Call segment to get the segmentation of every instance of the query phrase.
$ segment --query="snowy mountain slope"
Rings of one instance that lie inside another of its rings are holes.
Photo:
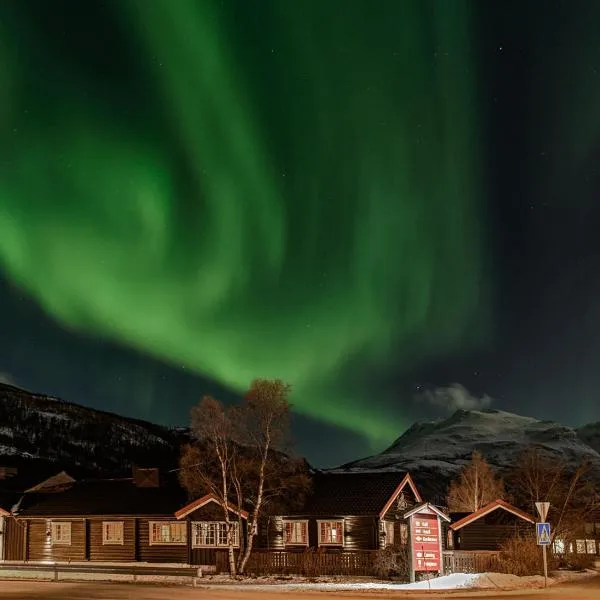
[[[577,433],[580,438],[591,447],[599,453],[600,453],[600,422],[599,422],[586,425],[577,429]]]
[[[468,411],[460,409],[447,419],[432,422],[416,423],[403,434],[387,449],[379,454],[344,465],[335,471],[382,471],[407,470],[435,475],[448,479],[456,475],[469,460],[473,449],[479,450],[492,465],[500,470],[514,467],[521,453],[533,446],[548,455],[564,461],[574,467],[588,460],[592,466],[592,475],[600,480],[600,454],[586,440],[600,440],[600,436],[594,437],[600,430],[599,426],[589,426],[578,431],[551,421],[542,421],[497,410]]]
[[[151,464],[158,466],[176,466],[180,445],[188,439],[186,429],[171,429],[139,420],[127,418],[62,401],[58,399],[30,392],[4,384],[0,384],[0,463],[4,465],[40,461],[54,463],[68,470],[108,473],[117,473],[129,470],[133,462]]]

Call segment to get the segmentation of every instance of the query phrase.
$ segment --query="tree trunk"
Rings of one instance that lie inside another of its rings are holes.
[[[240,573],[244,574],[246,565],[250,557],[253,547],[253,542],[258,526],[258,521],[263,500],[264,489],[265,469],[266,461],[268,457],[268,453],[270,448],[268,442],[267,444],[262,459],[261,464],[257,497],[255,506],[251,518],[248,523],[249,529],[247,543],[240,566]]]

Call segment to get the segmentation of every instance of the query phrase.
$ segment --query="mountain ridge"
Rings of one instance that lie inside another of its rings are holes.
[[[473,450],[480,451],[492,467],[502,472],[515,466],[521,454],[528,448],[535,447],[543,454],[566,463],[573,468],[584,463],[590,463],[590,476],[600,482],[600,423],[593,423],[577,428],[571,428],[554,421],[523,416],[496,409],[471,410],[459,409],[448,418],[414,423],[387,448],[380,453],[339,466],[331,471],[344,472],[386,471],[405,470],[435,474],[447,480],[456,476],[469,461]]]

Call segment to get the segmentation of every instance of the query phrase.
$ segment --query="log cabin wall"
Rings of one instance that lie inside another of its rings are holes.
[[[186,516],[186,520],[188,524],[189,558],[190,565],[215,566],[221,564],[228,564],[228,549],[223,547],[215,548],[192,548],[193,543],[191,526],[192,522],[221,522],[225,520],[223,508],[217,502],[209,502]],[[247,536],[246,519],[241,519],[241,535],[245,544],[247,540]],[[229,517],[232,523],[239,523],[238,516],[234,511],[229,511]],[[239,552],[236,549],[235,554],[237,558]]]
[[[17,561],[25,560],[26,528],[26,523],[19,521],[13,517],[5,517],[3,538],[4,548],[4,554],[3,559]]]
[[[408,543],[408,524],[404,517],[405,513],[411,510],[416,505],[417,500],[412,490],[409,485],[405,485],[401,492],[394,500],[389,508],[384,515],[382,520],[386,522],[393,522],[394,540],[393,546],[397,546]],[[378,535],[378,542],[376,547],[382,550],[386,545],[386,539],[382,536]]]
[[[190,535],[189,526],[188,529],[186,543],[180,544],[150,544],[150,538],[149,523],[162,521],[167,522],[175,522],[175,518],[167,519],[163,517],[149,518],[145,517],[138,519],[137,554],[137,560],[144,562],[188,563],[189,559]]]
[[[504,541],[516,535],[534,535],[534,525],[524,520],[501,511],[504,514],[493,515],[493,513],[487,516],[466,525],[454,533],[454,544],[456,550],[499,550]]]
[[[31,519],[27,521],[27,553],[26,560],[37,561],[86,561],[86,523],[84,519],[76,519],[62,518],[60,519]],[[52,539],[51,528],[53,523],[71,523],[70,544],[55,544]]]
[[[110,517],[88,519],[88,528],[87,545],[88,547],[87,554],[89,561],[102,561],[113,562],[124,561],[131,562],[136,561],[136,519],[130,517],[124,518],[108,516]],[[105,543],[103,537],[103,524],[105,521],[116,522],[123,522],[123,539],[122,543]]]
[[[362,516],[346,516],[344,519],[344,550],[375,550],[378,546],[378,520],[376,517]]]

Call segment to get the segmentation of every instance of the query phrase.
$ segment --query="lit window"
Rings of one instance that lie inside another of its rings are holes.
[[[284,544],[289,545],[308,545],[308,521],[294,520],[296,521],[283,521],[284,529]]]
[[[149,522],[150,532],[150,545],[182,545],[187,543],[187,539],[186,522]]]
[[[564,554],[565,552],[566,545],[564,540],[562,539],[555,539],[554,543],[553,544],[553,549],[556,554]]]
[[[71,545],[71,522],[52,522],[51,527],[51,541],[53,545]]]
[[[192,522],[192,547],[196,548],[205,547],[228,547],[228,526],[226,522]],[[230,523],[232,530],[234,548],[239,546],[239,523]]]
[[[102,524],[103,545],[122,545],[124,540],[124,529],[122,521],[104,521]]]
[[[585,540],[576,540],[576,552],[579,554],[585,554],[586,552],[586,545]]]
[[[319,545],[343,545],[343,520],[337,521],[318,521],[319,541]]]
[[[587,554],[596,554],[596,541],[593,539],[587,539],[586,542],[586,550]]]

